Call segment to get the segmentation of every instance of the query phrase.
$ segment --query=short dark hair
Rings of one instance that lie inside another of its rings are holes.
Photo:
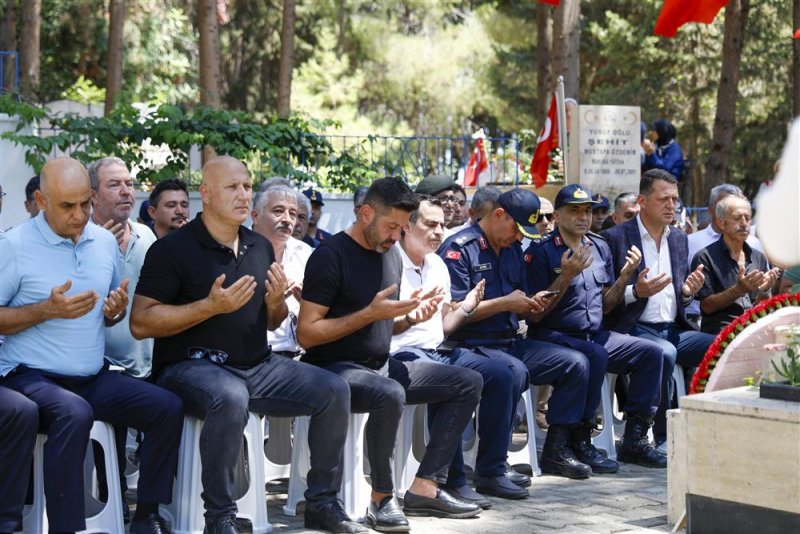
[[[616,197],[614,203],[614,207],[615,211],[619,210],[623,203],[636,203],[637,199],[637,194],[632,192],[623,192]]]
[[[28,182],[25,188],[25,194],[27,202],[32,202],[34,199],[34,195],[35,191],[40,190],[40,176],[36,175],[31,178]]]
[[[355,190],[353,198],[354,208],[359,208],[363,205],[367,192],[369,188],[368,186],[360,186]]]
[[[161,194],[165,191],[175,190],[178,191],[182,191],[188,195],[188,188],[186,182],[180,179],[176,179],[169,179],[158,182],[149,195],[149,204],[155,208],[158,206]]]
[[[465,200],[467,196],[466,191],[460,184],[456,183],[455,183],[452,188],[453,193],[454,192],[459,192],[465,196]]]
[[[639,194],[647,196],[651,192],[654,182],[658,180],[665,181],[671,184],[677,185],[677,179],[670,173],[661,169],[651,169],[643,173],[640,181]]]
[[[485,186],[476,190],[471,202],[471,208],[477,213],[483,206],[487,202],[494,204],[502,193],[502,192],[499,188],[492,186]]]
[[[438,207],[442,207],[442,203],[441,200],[433,196],[424,194],[417,194],[416,196],[420,205],[423,202],[428,202],[433,205]],[[410,219],[410,223],[416,223],[419,218],[419,207],[411,213]]]
[[[369,188],[364,199],[364,204],[370,205],[377,213],[392,208],[411,213],[418,208],[419,202],[415,194],[403,179],[393,177],[385,177],[374,181]]]

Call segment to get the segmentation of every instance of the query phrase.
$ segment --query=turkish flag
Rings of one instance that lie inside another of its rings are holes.
[[[550,152],[558,147],[558,127],[556,98],[553,96],[546,120],[538,139],[532,162],[531,163],[530,172],[534,186],[538,188],[544,185],[547,179],[547,172],[551,161]]]
[[[799,29],[793,34],[793,38],[796,39],[800,39],[800,29]]]
[[[665,0],[654,30],[654,34],[670,38],[675,36],[679,28],[683,25],[690,22],[698,22],[708,24],[712,22],[720,10],[727,4],[729,0]]]
[[[560,1],[561,0],[539,0],[540,3],[553,5],[554,6],[558,6]]]
[[[479,174],[488,168],[487,158],[484,147],[484,138],[478,138],[475,143],[475,146],[466,170],[464,177],[464,185],[467,187],[473,187],[477,186]]]

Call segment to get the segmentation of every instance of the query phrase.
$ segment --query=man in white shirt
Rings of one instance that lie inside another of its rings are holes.
[[[708,214],[711,221],[706,228],[693,233],[688,236],[688,261],[690,265],[697,252],[720,239],[721,235],[720,227],[715,215],[716,204],[726,196],[733,195],[746,198],[741,189],[736,185],[725,183],[712,188],[709,195]],[[701,314],[699,300],[693,300],[688,307],[687,314],[691,319],[698,319]],[[752,248],[765,254],[762,244],[755,235],[750,235],[745,242]]]
[[[441,346],[446,336],[461,326],[482,299],[485,282],[478,284],[458,306],[451,302],[451,284],[449,272],[443,261],[435,252],[442,243],[445,227],[442,205],[437,199],[426,197],[420,203],[419,209],[411,215],[409,227],[396,245],[400,252],[403,268],[399,299],[407,298],[417,289],[439,287],[445,289],[441,313],[424,322],[417,323],[392,337],[390,350],[394,359],[427,359],[476,371],[484,378],[478,415],[478,428],[481,444],[476,463],[476,481],[480,491],[504,498],[516,499],[528,497],[528,491],[523,487],[530,484],[529,478],[510,469],[506,461],[513,417],[512,407],[527,385],[527,371],[520,361],[510,356],[487,357],[462,348],[446,348]],[[446,487],[451,494],[488,509],[492,503],[468,487],[464,471],[463,456],[459,447],[449,469]]]
[[[687,262],[687,235],[671,224],[678,198],[677,180],[664,170],[654,169],[643,174],[640,184],[640,192],[637,200],[641,210],[635,218],[603,232],[613,255],[616,275],[624,263],[626,251],[633,246],[641,249],[643,259],[637,271],[627,283],[624,299],[607,317],[606,321],[611,329],[653,341],[661,346],[664,356],[661,386],[661,401],[654,419],[654,437],[661,453],[666,451],[666,428],[665,411],[669,408],[673,393],[672,374],[676,362],[685,367],[697,366],[715,337],[696,331],[695,325],[686,319],[686,307],[703,285],[704,275],[702,267],[690,273]]]
[[[298,204],[296,191],[284,185],[275,185],[268,188],[256,196],[251,214],[253,223],[252,229],[266,238],[272,245],[276,260],[283,268],[289,282],[289,289],[287,294],[286,303],[289,310],[287,317],[275,331],[270,334],[272,352],[291,357],[299,356],[302,350],[297,342],[296,335],[297,318],[299,311],[303,280],[306,263],[313,250],[308,244],[293,237],[292,233],[297,220]]]

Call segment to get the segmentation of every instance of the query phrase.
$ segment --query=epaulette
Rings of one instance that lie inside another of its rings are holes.
[[[479,234],[472,232],[468,232],[470,233],[465,232],[464,235],[458,235],[452,242],[461,247],[472,241],[476,240],[478,238]]]

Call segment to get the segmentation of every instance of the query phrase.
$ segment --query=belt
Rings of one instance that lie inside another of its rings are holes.
[[[461,331],[451,334],[448,339],[456,341],[475,340],[487,339],[494,340],[515,339],[518,335],[515,330],[504,330],[506,331],[494,332],[465,331]]]

